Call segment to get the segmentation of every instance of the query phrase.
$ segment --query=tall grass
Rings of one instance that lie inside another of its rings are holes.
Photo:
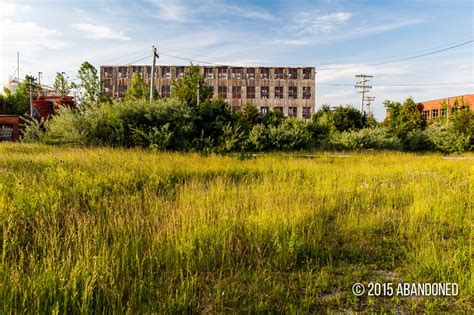
[[[418,311],[423,310],[472,311],[473,297],[471,234],[472,216],[473,154],[462,159],[449,160],[437,155],[418,155],[398,153],[354,154],[348,157],[321,153],[313,159],[276,154],[241,160],[235,156],[202,156],[190,153],[157,153],[139,150],[62,148],[38,145],[2,144],[0,148],[0,313],[21,312],[85,313],[106,311],[115,313],[184,312],[226,313],[233,312],[298,312],[383,310]],[[460,296],[447,298],[357,298],[351,292],[352,283],[369,281],[390,282],[458,282],[460,289]]]

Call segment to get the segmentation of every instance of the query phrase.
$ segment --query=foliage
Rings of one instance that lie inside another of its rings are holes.
[[[68,83],[63,73],[61,73],[57,72],[53,86],[53,90],[57,93],[57,95],[63,96],[67,96],[69,93],[72,87],[70,83]]]
[[[417,130],[421,130],[425,128],[426,122],[422,117],[420,112],[416,104],[412,98],[408,98],[402,105],[398,102],[385,101],[384,104],[389,114],[384,123],[390,132],[397,137],[405,141],[409,133]]]
[[[332,112],[331,119],[333,123],[336,130],[340,132],[352,130],[358,130],[366,126],[366,116],[358,110],[351,106],[340,106],[335,108]]]
[[[91,64],[87,61],[84,61],[78,71],[78,77],[80,80],[80,82],[77,86],[81,91],[79,99],[82,106],[85,107],[90,106],[94,106],[101,102],[108,101],[105,95],[101,89],[101,83],[97,74],[97,69]]]
[[[145,82],[140,73],[138,71],[134,73],[131,81],[131,85],[129,89],[127,89],[125,96],[125,100],[127,100],[144,99],[149,98],[150,92],[150,88]]]
[[[209,99],[211,95],[211,89],[205,83],[204,78],[200,75],[199,70],[199,66],[195,66],[191,65],[191,66],[187,68],[185,73],[182,78],[173,81],[171,88],[171,97],[175,98],[193,108],[197,108],[198,107],[197,103],[198,91],[199,88],[199,99],[201,103]]]
[[[388,133],[386,129],[378,127],[380,128],[368,128],[355,131],[348,131],[336,134],[332,140],[332,146],[337,149],[359,150],[364,149],[374,149],[397,150],[403,149],[403,146],[400,140]]]
[[[27,75],[23,81],[18,87],[13,94],[8,88],[4,87],[5,101],[7,108],[7,114],[16,115],[24,115],[30,113],[30,98],[29,94],[30,86],[31,84],[32,97],[36,97],[38,93],[38,87],[35,83],[33,78]]]
[[[454,129],[454,125],[450,123],[444,124],[434,123],[429,126],[426,130],[426,134],[429,140],[433,145],[435,149],[439,150],[445,153],[461,153],[472,149],[471,144],[471,136],[461,133]]]

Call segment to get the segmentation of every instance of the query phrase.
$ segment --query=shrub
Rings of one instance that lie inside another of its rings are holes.
[[[357,131],[348,131],[334,134],[331,140],[332,148],[339,149],[348,149],[352,150],[369,149],[378,149],[399,150],[403,147],[399,139],[390,135],[386,129],[378,127],[378,128],[370,129],[368,128]]]
[[[279,125],[275,127],[273,126],[269,128],[269,137],[272,149],[279,150],[295,150],[304,149],[308,147],[311,141],[311,134],[309,130],[309,125],[306,121],[295,118],[287,118]]]
[[[432,124],[426,129],[426,133],[429,139],[433,144],[435,149],[439,150],[444,153],[461,153],[472,149],[471,144],[471,139],[470,135],[466,135],[455,130],[454,129],[452,124],[448,123],[443,125],[439,124]]]

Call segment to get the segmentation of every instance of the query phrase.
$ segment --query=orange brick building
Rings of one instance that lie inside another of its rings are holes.
[[[417,104],[419,109],[423,116],[426,120],[430,120],[435,119],[439,117],[448,117],[457,109],[462,109],[467,106],[469,106],[471,110],[474,110],[474,94],[468,94],[464,95],[440,99],[433,100],[422,102]]]

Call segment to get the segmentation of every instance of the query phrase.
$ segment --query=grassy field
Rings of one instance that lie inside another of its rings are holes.
[[[2,143],[0,147],[0,313],[19,312],[84,313],[108,311],[118,313],[181,312],[214,313],[356,311],[452,311],[473,312],[472,243],[472,189],[474,182],[474,154],[447,159],[439,155],[420,155],[397,153],[364,153],[345,155],[318,153],[312,158],[272,154],[244,159],[234,156],[201,156],[197,154],[159,153],[136,150],[62,148],[33,145]],[[460,295],[454,297],[358,297],[351,292],[353,283],[384,282],[457,282]]]

